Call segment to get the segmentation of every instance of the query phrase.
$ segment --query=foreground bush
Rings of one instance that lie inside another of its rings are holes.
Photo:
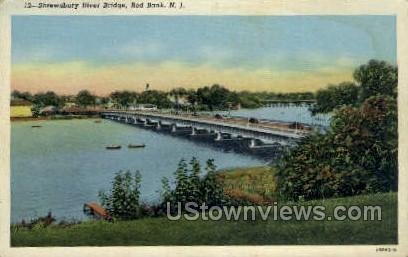
[[[397,124],[396,100],[386,96],[374,96],[366,100],[360,108],[345,107],[337,111],[333,118],[330,131],[326,134],[315,134],[305,139],[295,148],[285,154],[278,166],[276,175],[277,187],[280,197],[293,200],[348,196],[369,193],[393,191],[397,190],[398,172],[397,151],[398,147]]]
[[[113,217],[121,219],[134,219],[138,218],[142,215],[142,211],[141,207],[139,203],[140,193],[141,176],[139,172],[135,172],[134,174],[129,171],[119,171],[114,178],[111,191],[107,193],[101,191],[99,194],[103,207],[107,209],[108,213]]]

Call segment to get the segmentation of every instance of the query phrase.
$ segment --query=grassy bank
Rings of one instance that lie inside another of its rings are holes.
[[[338,205],[380,205],[382,209],[382,221],[372,221],[275,221],[271,218],[266,221],[259,220],[253,221],[228,221],[224,220],[216,221],[188,221],[184,220],[170,221],[165,218],[148,218],[131,221],[118,221],[114,223],[110,223],[93,221],[64,227],[65,226],[52,225],[45,228],[38,227],[30,230],[11,226],[11,246],[87,246],[164,245],[293,245],[298,244],[307,245],[330,244],[397,244],[397,193],[385,193],[379,194],[305,202],[301,205],[322,205],[326,207],[326,214],[331,215],[334,207]]]
[[[274,192],[275,188],[274,179],[274,172],[273,168],[265,166],[258,167],[254,167],[238,168],[220,171],[218,174],[219,179],[221,180],[224,185],[224,191],[229,195],[235,198],[246,200],[258,204],[263,204],[272,203],[276,197]]]

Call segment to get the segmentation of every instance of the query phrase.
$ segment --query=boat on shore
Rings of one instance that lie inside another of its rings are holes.
[[[129,143],[128,148],[143,148],[147,145],[143,144],[130,144]]]
[[[106,209],[101,206],[97,203],[91,202],[93,203],[85,203],[83,207],[83,212],[87,215],[92,216],[97,219],[103,219],[109,221],[113,221],[113,219],[108,213]]]
[[[112,145],[104,147],[109,150],[114,150],[121,149],[121,146],[119,145]]]

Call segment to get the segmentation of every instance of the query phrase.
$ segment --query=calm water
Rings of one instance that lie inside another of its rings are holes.
[[[98,191],[108,189],[115,172],[119,170],[139,170],[142,175],[141,197],[147,201],[157,201],[162,177],[166,176],[171,178],[181,157],[190,160],[193,155],[203,162],[212,157],[219,168],[225,168],[256,165],[264,164],[262,160],[240,154],[225,152],[181,138],[160,134],[147,130],[105,120],[100,123],[96,123],[92,120],[61,120],[59,121],[40,121],[12,122],[12,136],[11,159],[12,167],[11,186],[12,193],[11,210],[12,222],[16,222],[45,214],[50,211],[59,219],[83,219],[82,207],[85,202],[98,201]],[[129,149],[125,147],[130,143],[146,143],[146,149]],[[125,146],[120,150],[106,150],[105,145],[118,144]],[[44,126],[41,128],[31,128],[33,124]]]
[[[40,121],[12,122],[11,171],[12,208],[11,213],[12,222],[16,222],[45,214],[50,211],[59,219],[83,219],[82,206],[85,202],[98,201],[98,191],[108,189],[115,173],[120,170],[139,170],[142,175],[142,184],[141,188],[142,198],[146,201],[157,201],[161,183],[161,178],[165,176],[171,179],[179,161],[183,158],[189,160],[194,155],[203,163],[208,159],[212,157],[219,168],[227,168],[258,165],[265,164],[265,161],[255,157],[231,152],[229,153],[178,137],[174,137],[139,128],[104,120],[100,123],[96,123],[92,120],[62,120],[58,121]],[[230,114],[235,115],[287,121],[298,121],[310,123],[325,124],[327,117],[312,117],[308,111],[307,107],[291,107],[283,106],[279,107],[235,111]],[[146,143],[146,149],[129,149],[125,147],[130,143]],[[105,149],[105,145],[118,144],[123,146],[121,150],[110,151]],[[42,128],[32,128],[31,125],[42,125]]]
[[[288,122],[292,122],[296,121],[313,125],[327,126],[329,124],[329,120],[331,116],[328,114],[320,114],[313,116],[311,114],[308,106],[304,105],[300,106],[286,105],[279,105],[281,106],[270,107],[266,107],[254,109],[245,109],[235,110],[231,111],[231,115],[235,116],[250,117],[254,117],[260,119],[266,119],[282,121]],[[227,114],[227,111],[222,113]]]

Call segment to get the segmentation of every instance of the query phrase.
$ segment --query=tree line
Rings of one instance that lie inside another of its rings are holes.
[[[153,90],[147,90],[140,92],[127,90],[115,91],[106,96],[98,96],[87,90],[82,90],[75,95],[59,95],[53,91],[41,92],[35,94],[14,90],[11,95],[12,99],[21,99],[29,101],[37,108],[42,108],[46,106],[54,106],[58,109],[62,109],[67,102],[74,102],[80,107],[85,108],[100,105],[105,105],[109,103],[115,108],[126,109],[142,104],[150,104],[155,105],[160,109],[171,108],[175,108],[183,110],[200,111],[226,110],[232,108],[257,108],[263,106],[265,100],[291,101],[292,100],[307,100],[314,99],[314,93],[274,93],[268,92],[232,91],[221,85],[215,84],[211,86],[201,87],[197,89],[187,89],[180,87],[175,88],[169,91]]]

